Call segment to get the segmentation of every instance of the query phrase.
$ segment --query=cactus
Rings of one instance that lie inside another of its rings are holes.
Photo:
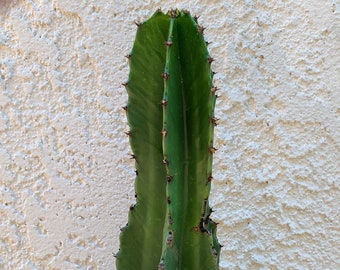
[[[213,131],[217,120],[214,115],[217,88],[213,86],[211,66],[212,59],[209,54],[203,35],[204,28],[197,24],[197,17],[192,17],[187,11],[170,10],[166,15],[159,9],[151,18],[142,23],[136,23],[138,28],[132,52],[128,55],[130,68],[129,80],[125,84],[128,94],[128,103],[125,108],[130,128],[128,133],[136,167],[135,189],[136,195],[136,204],[130,207],[128,223],[122,230],[120,238],[120,249],[116,256],[117,270],[183,269],[208,270],[218,269],[219,256],[221,247],[216,238],[216,223],[209,218],[212,212],[208,199],[212,177],[212,156],[215,151],[213,144]]]

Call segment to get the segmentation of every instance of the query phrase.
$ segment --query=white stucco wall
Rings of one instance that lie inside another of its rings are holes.
[[[44,270],[49,269],[115,269],[113,253],[119,249],[119,228],[125,225],[129,206],[134,200],[134,165],[127,155],[131,152],[124,131],[128,130],[123,109],[128,97],[120,84],[128,78],[128,64],[124,56],[130,52],[136,29],[133,21],[146,19],[160,6],[164,11],[172,7],[184,8],[202,16],[198,19],[206,28],[206,39],[212,42],[209,49],[214,58],[215,84],[221,89],[216,111],[220,124],[216,130],[215,180],[212,187],[211,202],[215,209],[214,218],[219,223],[218,236],[224,246],[221,256],[221,269],[340,269],[340,218],[339,165],[340,131],[339,115],[340,93],[340,38],[339,1],[323,0],[293,1],[228,1],[169,1],[165,4],[158,0],[138,1],[133,0],[113,1],[24,0],[20,1],[0,0],[0,269]]]

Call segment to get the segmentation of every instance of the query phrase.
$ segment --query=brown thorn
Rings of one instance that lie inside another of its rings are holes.
[[[164,138],[167,134],[168,133],[167,130],[163,129],[161,132],[161,133]]]
[[[130,137],[132,134],[132,132],[130,131],[128,131],[123,133],[127,134],[126,135]]]
[[[173,176],[167,175],[166,178],[167,182],[169,183],[173,180]]]
[[[168,216],[168,220],[170,225],[173,225],[173,219],[171,213],[169,213]]]
[[[125,82],[121,84],[122,86],[126,87],[128,84],[128,82]]]
[[[217,122],[219,119],[215,117],[212,117],[211,119],[211,123],[215,126],[219,125],[217,123]]]
[[[213,147],[209,147],[209,151],[212,155],[213,154],[218,150],[216,148],[212,146]]]
[[[209,56],[208,59],[207,59],[209,64],[211,64],[214,60],[215,62],[215,59]]]
[[[212,87],[211,90],[212,93],[217,93],[215,92],[219,90],[219,88],[217,87]]]
[[[163,159],[162,162],[164,165],[169,165],[169,161],[165,159]]]
[[[167,47],[171,47],[172,45],[172,41],[167,41],[164,43]]]
[[[200,25],[198,25],[198,30],[202,35],[203,33],[206,28]]]
[[[161,105],[165,107],[167,106],[167,100],[163,99],[162,101],[161,99]]]
[[[208,182],[211,182],[213,180],[213,176],[211,175],[209,175],[208,178]]]
[[[125,55],[126,58],[129,59],[131,58],[131,54],[129,54]]]
[[[137,24],[137,27],[140,27],[143,23],[139,21],[136,21],[134,22],[136,26]]]
[[[171,202],[170,196],[168,196],[167,199],[167,203],[170,204]]]
[[[126,110],[127,112],[128,108],[127,106],[123,106],[122,108],[125,112]]]
[[[129,159],[136,159],[136,156],[133,154],[128,154],[132,157]]]
[[[163,79],[167,80],[169,77],[170,76],[169,73],[166,72],[162,74]]]

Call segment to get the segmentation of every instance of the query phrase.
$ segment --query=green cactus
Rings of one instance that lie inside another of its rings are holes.
[[[210,65],[213,60],[209,55],[203,35],[204,28],[197,24],[197,18],[192,16],[186,11],[172,10],[165,14],[158,10],[151,18],[142,23],[137,23],[138,29],[132,52],[128,56],[130,63],[129,81],[125,84],[129,97],[126,109],[130,130],[128,134],[136,165],[136,178],[135,182],[136,204],[130,207],[128,224],[123,228],[120,238],[120,249],[116,256],[117,270],[144,270],[160,269],[173,270],[178,269],[209,270],[218,269],[219,256],[221,247],[216,238],[216,223],[210,219],[211,210],[208,199],[212,177],[212,156],[215,150],[213,146],[213,132],[216,121],[214,110],[217,90],[212,81],[213,75]]]

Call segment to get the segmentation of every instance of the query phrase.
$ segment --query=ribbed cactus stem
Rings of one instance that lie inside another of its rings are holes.
[[[212,157],[215,151],[213,144],[214,128],[216,121],[214,110],[216,99],[216,88],[212,83],[213,75],[210,65],[213,60],[209,55],[203,35],[203,29],[187,11],[172,10],[165,14],[158,10],[147,22],[139,24],[136,38],[132,52],[129,56],[130,70],[129,80],[126,86],[129,96],[129,101],[126,108],[130,130],[129,135],[138,173],[135,184],[137,202],[130,212],[128,224],[121,234],[120,250],[117,256],[117,270],[140,270],[159,269],[173,270],[177,269],[208,270],[218,269],[218,262],[220,247],[216,237],[216,225],[210,217],[212,211],[208,200],[212,175]]]

